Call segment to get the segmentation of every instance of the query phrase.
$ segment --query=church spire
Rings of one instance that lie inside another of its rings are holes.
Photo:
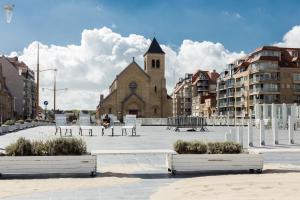
[[[151,43],[149,48],[145,54],[144,55],[144,56],[149,53],[164,54],[165,54],[165,53],[160,46],[155,37],[154,37]]]

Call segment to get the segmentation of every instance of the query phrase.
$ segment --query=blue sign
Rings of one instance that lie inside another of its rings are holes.
[[[44,101],[44,105],[47,106],[48,105],[48,101]]]

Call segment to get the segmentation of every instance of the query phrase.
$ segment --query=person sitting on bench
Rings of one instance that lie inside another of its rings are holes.
[[[109,116],[108,115],[107,113],[103,119],[103,124],[104,128],[108,128],[110,125],[111,120]]]

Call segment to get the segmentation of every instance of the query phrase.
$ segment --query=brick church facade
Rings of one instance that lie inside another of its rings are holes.
[[[144,55],[144,70],[133,60],[121,73],[120,72],[110,86],[109,93],[104,99],[102,94],[101,96],[99,105],[97,107],[97,113],[98,117],[107,114],[114,114],[118,119],[122,119],[127,114],[134,114],[138,117],[151,118],[162,118],[172,116],[172,98],[167,94],[165,74],[165,54],[164,52],[155,38],[154,37],[148,50]]]

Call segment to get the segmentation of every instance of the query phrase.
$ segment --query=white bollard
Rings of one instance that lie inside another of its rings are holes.
[[[264,121],[262,120],[258,121],[261,122],[259,124],[260,128],[259,133],[259,139],[260,137],[259,142],[259,146],[266,144],[264,143],[266,142],[262,139],[265,139],[265,132]]]
[[[293,144],[294,142],[294,127],[293,120],[291,116],[289,116],[288,119],[288,144]]]
[[[247,126],[248,130],[247,137],[248,143],[247,141],[248,147],[248,149],[250,145],[251,146],[253,147],[253,139],[254,141],[253,134],[253,128],[250,122],[248,122],[248,128]]]
[[[240,127],[238,126],[236,126],[235,137],[235,141],[233,142],[239,143]]]
[[[244,139],[243,126],[238,127],[240,128],[239,142],[242,146],[243,148],[244,146]]]
[[[278,127],[278,123],[276,118],[272,118],[272,143],[273,145],[278,144],[279,144]]]
[[[282,105],[282,118],[283,128],[285,129],[286,128],[287,120],[287,106],[284,102]]]

